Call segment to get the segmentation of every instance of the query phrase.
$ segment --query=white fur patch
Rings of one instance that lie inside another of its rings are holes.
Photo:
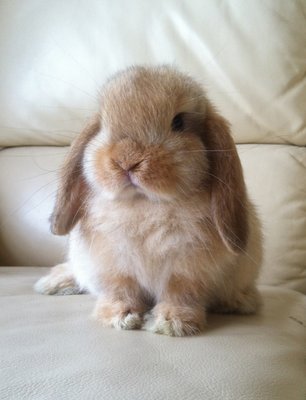
[[[130,313],[123,317],[121,317],[117,316],[111,319],[111,326],[119,330],[130,330],[137,329],[141,328],[142,324],[142,320],[139,314],[137,313]]]
[[[199,329],[197,326],[187,322],[184,322],[177,318],[169,319],[165,319],[164,315],[160,315],[155,318],[149,314],[145,318],[145,324],[142,328],[153,333],[162,334],[164,335],[180,337],[192,335],[199,333]]]
[[[83,168],[86,179],[90,185],[106,198],[112,200],[114,196],[113,194],[107,191],[103,190],[101,183],[97,181],[95,170],[96,153],[98,149],[108,144],[108,139],[110,135],[107,129],[103,129],[103,131],[101,131],[95,136],[90,141],[85,149],[83,161]]]
[[[64,274],[55,276],[50,273],[50,274],[41,278],[35,283],[34,288],[36,292],[46,295],[72,295],[81,293],[80,288],[72,280],[67,278]]]

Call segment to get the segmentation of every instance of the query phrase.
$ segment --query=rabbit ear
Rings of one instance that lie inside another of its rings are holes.
[[[88,187],[82,172],[82,162],[85,146],[90,140],[100,129],[100,119],[98,114],[91,119],[80,134],[76,138],[73,142],[70,149],[61,171],[60,179],[60,183],[53,212],[50,218],[51,228],[52,233],[58,235],[64,235],[70,232],[70,231],[81,217],[84,210],[83,206],[88,192]]]
[[[211,207],[213,219],[222,240],[228,249],[235,254],[245,250],[248,239],[248,202],[241,164],[235,145],[230,133],[229,124],[214,109],[209,107],[206,121],[206,125],[204,133],[205,138],[204,141],[208,151],[207,153],[210,166],[211,198]]]

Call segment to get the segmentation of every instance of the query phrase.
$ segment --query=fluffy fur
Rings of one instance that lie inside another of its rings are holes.
[[[98,298],[93,315],[105,325],[121,329],[136,329],[142,327],[153,332],[175,336],[193,335],[203,330],[206,322],[206,311],[211,309],[220,312],[255,313],[260,302],[255,283],[261,262],[261,235],[258,219],[247,195],[240,162],[230,132],[228,123],[215,111],[198,82],[170,67],[161,66],[156,68],[132,67],[116,75],[106,83],[102,91],[100,111],[73,143],[62,170],[61,181],[51,222],[52,233],[63,235],[70,232],[69,256],[67,263],[54,267],[50,274],[37,282],[36,290],[45,294],[67,294],[85,291],[95,294]]]

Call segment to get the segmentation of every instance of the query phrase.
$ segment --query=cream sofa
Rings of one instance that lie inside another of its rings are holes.
[[[1,83],[0,116],[0,261],[1,310],[0,317],[0,399],[150,399],[303,400],[306,395],[305,357],[306,339],[306,122],[306,80],[305,75],[306,1],[265,0],[191,1],[162,0],[68,1],[4,0],[0,6],[0,79]],[[224,115],[230,120],[241,158],[250,195],[256,203],[264,225],[265,259],[259,282],[264,301],[263,311],[257,316],[209,315],[207,332],[193,338],[171,338],[140,331],[119,331],[103,328],[88,318],[95,299],[87,295],[58,297],[37,295],[32,289],[34,282],[46,272],[46,268],[64,259],[66,238],[52,236],[49,231],[48,218],[52,209],[57,182],[56,173],[72,139],[80,130],[85,120],[96,109],[98,88],[111,73],[133,63],[173,63],[198,78]]]

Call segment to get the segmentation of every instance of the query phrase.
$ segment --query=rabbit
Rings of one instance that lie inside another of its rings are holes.
[[[97,297],[93,315],[102,325],[119,329],[141,329],[172,336],[195,335],[205,330],[207,311],[252,314],[258,310],[261,302],[256,282],[262,261],[262,239],[260,222],[253,205],[248,197],[241,166],[228,123],[209,101],[203,88],[197,81],[171,66],[132,66],[114,75],[102,88],[99,110],[73,142],[63,166],[54,209],[50,219],[52,232],[57,235],[69,235],[68,261],[52,268],[50,274],[40,279],[35,286],[36,291],[45,294],[73,294],[87,292]]]

